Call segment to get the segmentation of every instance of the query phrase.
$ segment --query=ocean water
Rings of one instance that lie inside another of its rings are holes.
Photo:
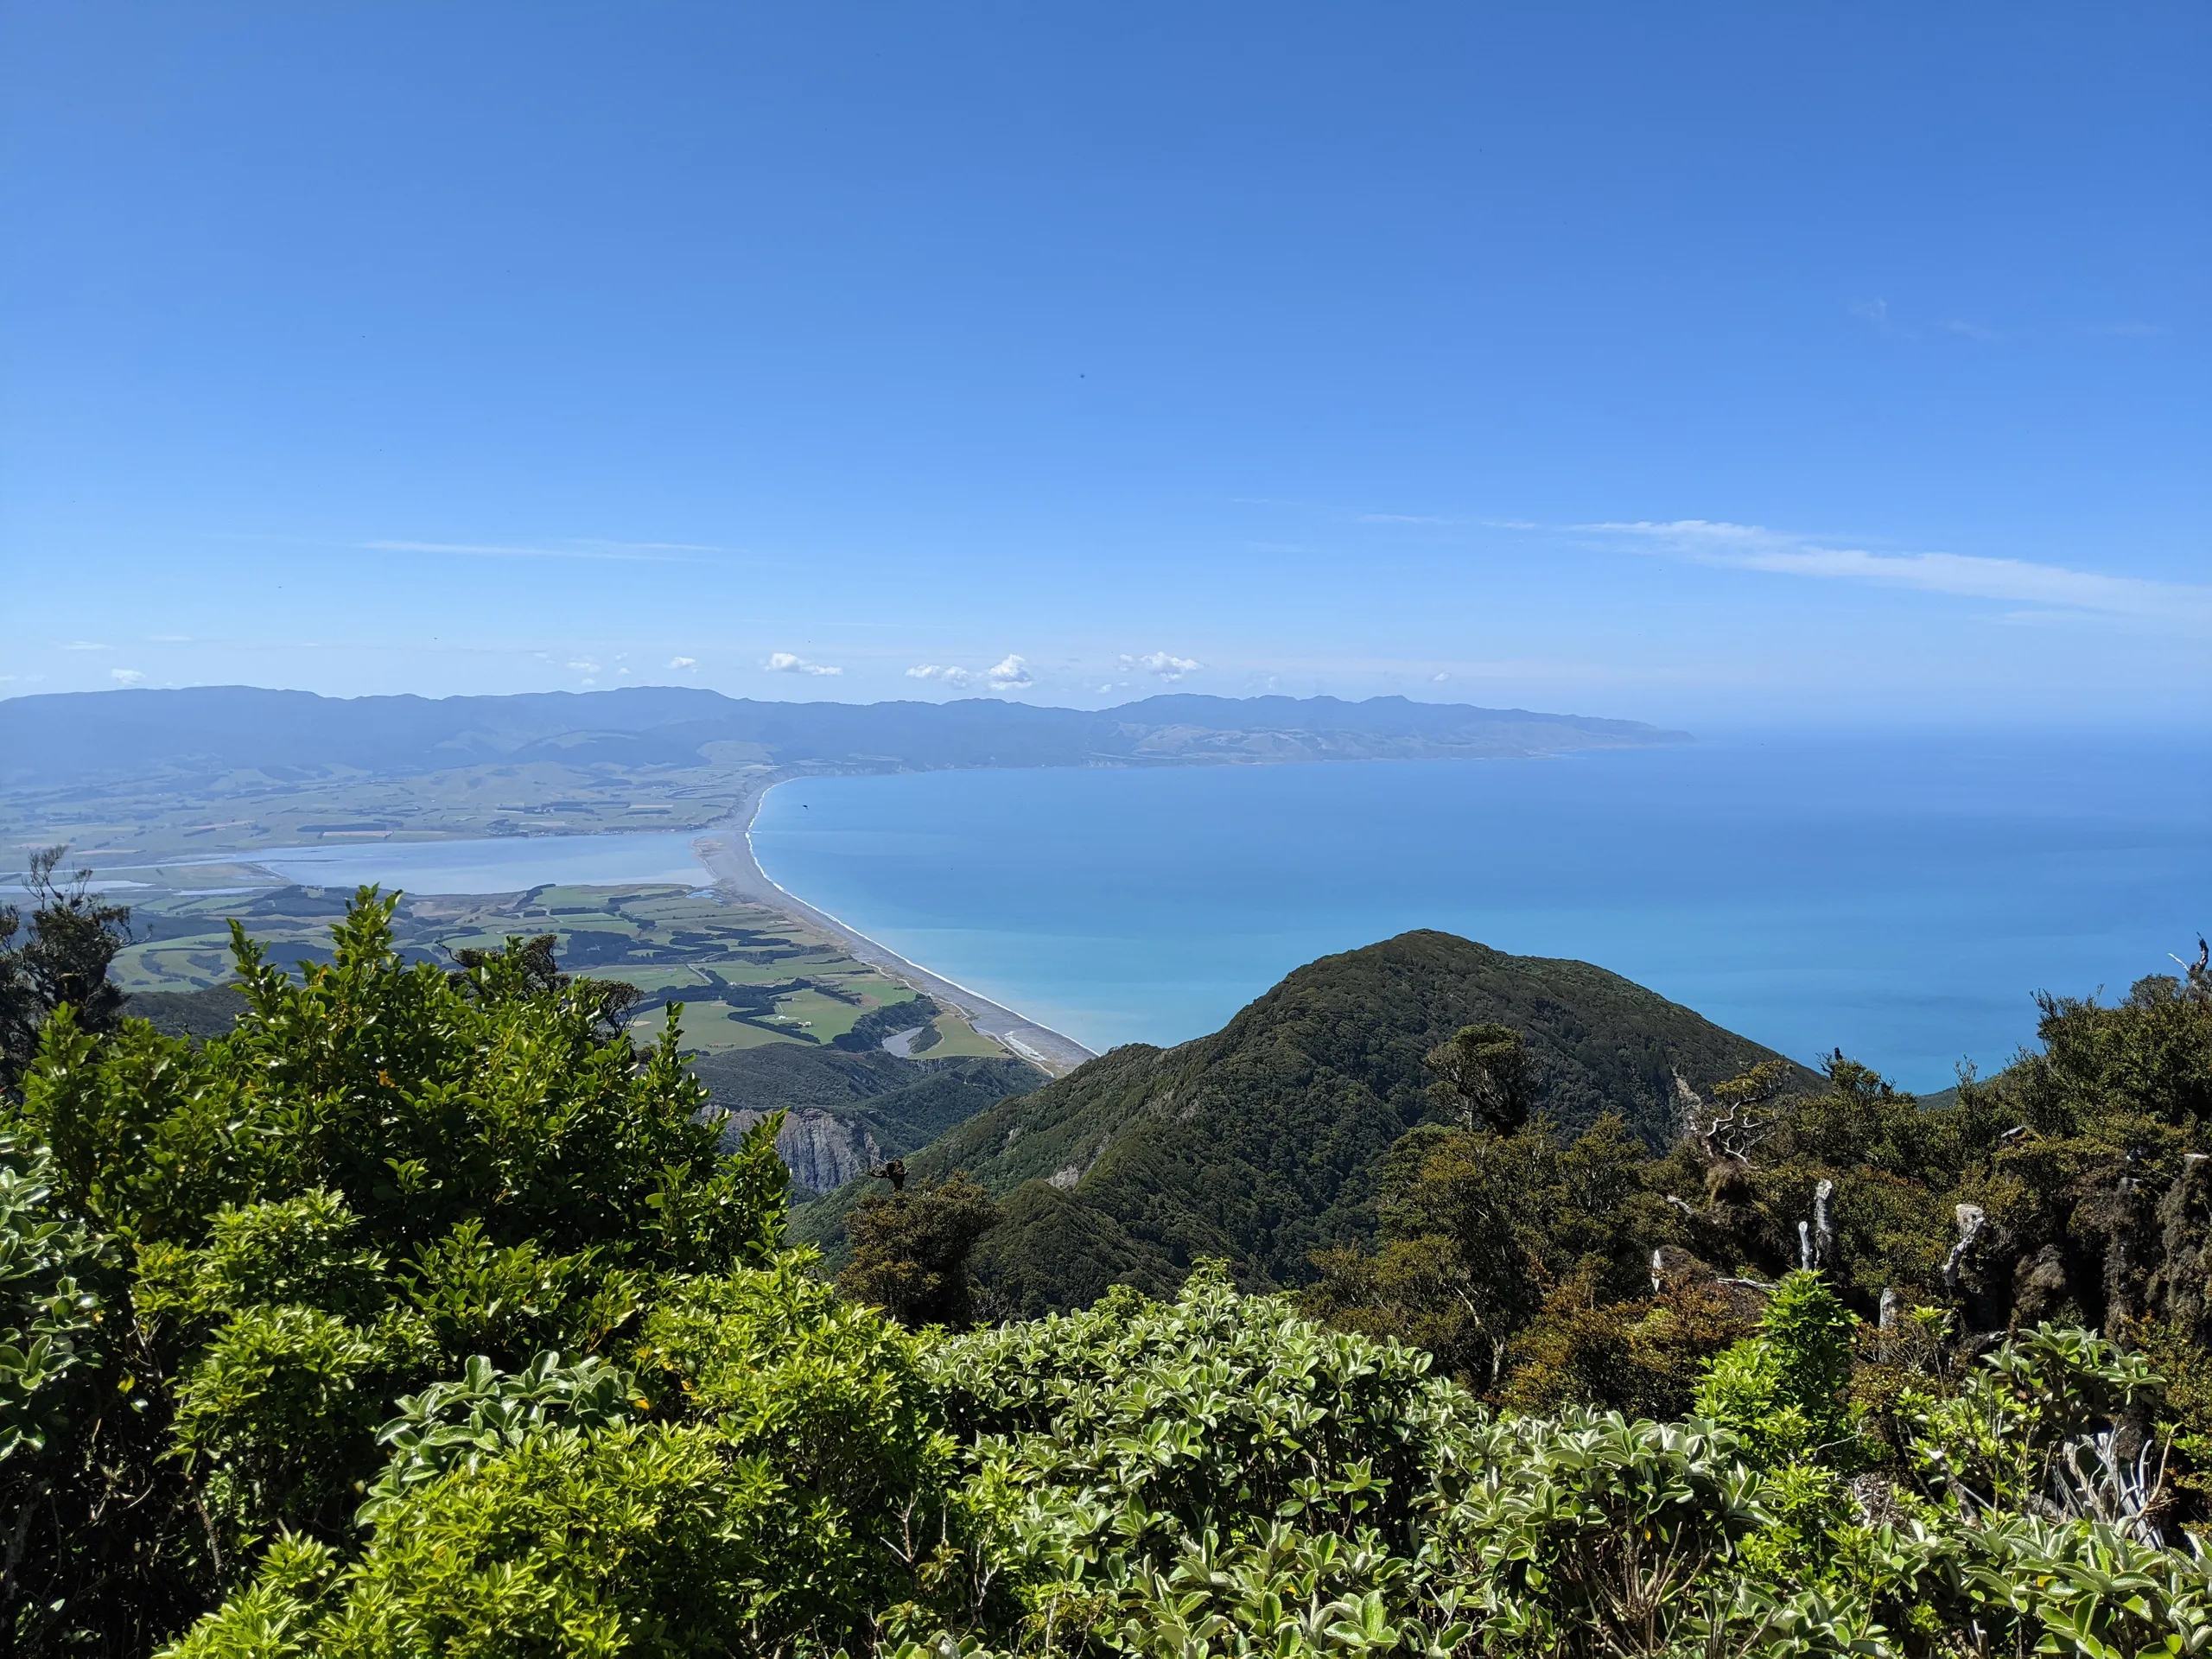
[[[2034,1035],[2036,991],[2117,995],[2212,928],[2212,747],[2201,734],[2159,740],[1998,734],[1804,738],[1748,734],[1673,748],[1522,761],[1419,762],[1193,769],[966,772],[804,780],[771,791],[753,834],[756,855],[778,883],[915,960],[1100,1050],[1128,1039],[1171,1044],[1211,1030],[1299,963],[1416,927],[1442,928],[1514,953],[1582,958],[1625,975],[1743,1033],[1810,1062],[1837,1046],[1921,1091],[1948,1085],[1961,1059],[1993,1071]]]

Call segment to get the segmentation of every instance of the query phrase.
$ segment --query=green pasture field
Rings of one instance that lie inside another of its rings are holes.
[[[693,766],[567,766],[553,760],[486,764],[395,777],[341,772],[298,779],[246,770],[215,778],[154,778],[105,784],[13,788],[0,798],[0,846],[16,848],[62,843],[106,874],[128,872],[141,880],[160,861],[223,851],[384,840],[410,841],[506,835],[701,829],[727,814],[734,799],[763,767],[756,760],[734,754]]]
[[[642,1041],[658,1038],[671,1003],[683,1003],[682,1046],[689,1052],[748,1048],[771,1043],[830,1044],[869,1009],[912,999],[913,990],[848,956],[834,941],[781,913],[672,884],[618,887],[547,886],[518,896],[402,898],[393,920],[397,944],[409,958],[449,966],[461,949],[497,949],[508,938],[555,933],[561,965],[573,973],[631,984],[640,995],[629,1029]],[[329,926],[342,913],[349,892],[297,886],[229,893],[154,891],[117,895],[131,899],[134,942],[118,957],[113,976],[127,992],[181,991],[213,987],[233,977],[228,920],[236,915],[251,939],[284,966],[329,959]],[[955,1016],[944,1015],[933,1058],[1004,1052]]]
[[[940,1035],[938,1043],[918,1054],[916,1058],[936,1059],[975,1057],[999,1058],[1008,1052],[998,1043],[978,1033],[957,1016],[948,1013],[941,1014],[932,1022]]]

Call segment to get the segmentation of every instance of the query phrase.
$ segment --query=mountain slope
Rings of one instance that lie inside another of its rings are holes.
[[[244,686],[31,695],[0,700],[0,784],[41,786],[110,775],[213,776],[245,770],[296,779],[351,772],[408,776],[487,763],[549,761],[569,766],[693,767],[727,755],[751,762],[924,768],[1522,754],[1679,741],[1686,735],[1632,721],[1380,697],[1354,703],[1331,698],[1160,696],[1106,710],[1071,710],[982,697],[945,702],[793,703],[734,699],[699,688],[637,687],[609,691],[428,699],[411,696],[343,699]]]
[[[1425,930],[1307,964],[1241,1012],[1220,1032],[1166,1051],[1136,1044],[1118,1049],[1033,1093],[1001,1101],[906,1160],[926,1179],[961,1168],[1003,1199],[1007,1216],[978,1251],[977,1273],[1010,1313],[1084,1304],[1117,1280],[1154,1292],[1173,1287],[1197,1255],[1228,1255],[1255,1284],[1302,1282],[1312,1250],[1372,1232],[1375,1181],[1382,1156],[1404,1131],[1433,1115],[1422,1056],[1462,1025],[1497,1019],[1524,1032],[1541,1067],[1540,1109],[1571,1131],[1613,1109],[1655,1144],[1672,1135],[1674,1071],[1700,1090],[1776,1055],[1630,981],[1581,962],[1510,956],[1452,935]],[[836,1249],[855,1185],[798,1211],[795,1234]]]

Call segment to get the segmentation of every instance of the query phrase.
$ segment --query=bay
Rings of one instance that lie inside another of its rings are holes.
[[[1808,1062],[1839,1046],[1917,1090],[1948,1086],[1962,1059],[1989,1071],[2034,1036],[2036,991],[2113,995],[2190,949],[2212,917],[2212,767],[2202,736],[2018,734],[1731,734],[1680,747],[1521,761],[1408,762],[1182,769],[977,771],[802,780],[771,791],[753,831],[756,856],[778,883],[906,956],[1100,1050],[1132,1039],[1169,1045],[1211,1030],[1299,963],[1418,927],[1442,928],[1514,953],[1581,958],[1630,976],[1730,1027]]]

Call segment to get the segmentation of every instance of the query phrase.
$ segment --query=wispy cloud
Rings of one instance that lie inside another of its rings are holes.
[[[1466,527],[1522,531],[1540,529],[1544,526],[1532,521],[1471,517],[1386,512],[1365,512],[1357,516],[1356,522],[1363,524],[1429,527]]]
[[[1978,321],[1956,316],[1936,318],[1921,324],[1909,324],[1897,320],[1886,299],[1878,298],[1847,301],[1845,310],[1876,332],[1908,340],[1920,339],[1925,331],[1982,342],[1996,341],[2003,337],[1999,331]]]
[[[367,550],[496,558],[543,558],[620,562],[689,562],[684,555],[726,551],[713,546],[677,543],[582,541],[549,545],[491,543],[461,543],[394,539],[369,541],[358,544]]]
[[[1573,529],[1639,543],[1702,563],[1808,578],[1866,582],[1886,586],[2034,606],[2053,621],[2070,613],[2128,620],[2138,624],[2191,632],[2212,631],[2212,587],[2102,574],[2030,561],[1936,552],[1893,553],[1822,545],[1811,539],[1751,525],[1702,520],[1589,524]]]
[[[788,673],[821,677],[842,675],[842,667],[812,663],[791,652],[778,652],[772,654],[761,665],[764,671]]]
[[[60,648],[73,652],[106,652],[114,648],[106,643],[77,640],[64,643]]]
[[[1009,654],[987,671],[986,678],[992,689],[1001,690],[1024,688],[1034,684],[1034,678],[1025,658],[1017,654]]]
[[[143,672],[133,669],[119,668],[110,671],[110,677],[118,687],[133,687],[143,683],[148,677]]]
[[[670,659],[667,666],[672,670],[689,671],[696,670],[697,666],[697,659],[686,656],[677,656]]]
[[[923,663],[905,671],[906,677],[923,681],[938,683],[955,689],[965,688],[971,683],[975,677],[967,668]]]

